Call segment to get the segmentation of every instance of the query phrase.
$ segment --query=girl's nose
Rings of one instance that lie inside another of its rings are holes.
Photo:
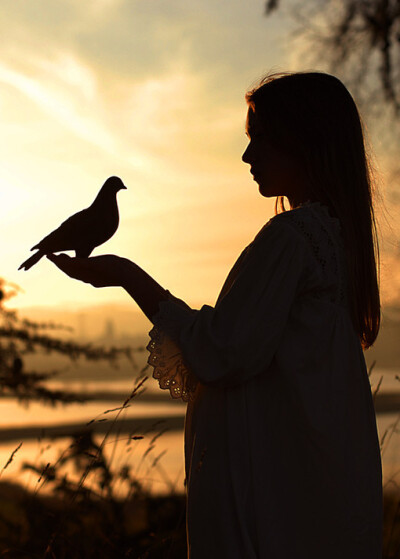
[[[250,163],[249,154],[250,156],[250,144],[249,144],[244,152],[242,156],[242,161],[246,163]]]

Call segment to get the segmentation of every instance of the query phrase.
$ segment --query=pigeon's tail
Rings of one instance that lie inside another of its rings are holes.
[[[40,251],[37,252],[29,258],[19,266],[18,270],[23,269],[28,270],[34,265],[44,256],[44,252]]]

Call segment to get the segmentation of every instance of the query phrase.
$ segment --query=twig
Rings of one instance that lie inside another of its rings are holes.
[[[8,460],[3,468],[0,473],[0,477],[1,477],[5,469],[10,465],[13,460],[15,455],[21,447],[23,443],[22,441],[13,451],[8,459]]]

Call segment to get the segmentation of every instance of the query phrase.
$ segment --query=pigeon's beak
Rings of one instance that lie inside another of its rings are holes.
[[[119,188],[123,189],[127,189],[127,188],[124,184]]]

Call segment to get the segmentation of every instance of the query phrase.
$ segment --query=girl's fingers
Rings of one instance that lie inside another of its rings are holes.
[[[68,255],[64,254],[54,255],[56,254],[47,254],[46,257],[51,261],[56,264],[60,263],[64,261],[64,262],[71,259]]]
[[[82,262],[76,262],[76,259],[69,257],[68,255],[62,254],[58,255],[50,254],[46,255],[48,259],[54,263],[57,267],[68,275],[80,279],[77,275],[80,276],[84,270],[82,268]]]
[[[97,261],[93,257],[92,259],[82,258],[73,258],[65,254],[56,255],[50,254],[46,257],[51,261],[63,272],[71,278],[93,285],[95,287],[100,287],[108,285],[102,278],[103,272]]]
[[[62,271],[71,278],[79,280],[97,287],[103,287],[119,285],[115,272],[116,263],[120,262],[119,258],[113,255],[105,255],[89,258],[71,257],[65,254],[56,255],[50,254],[46,257],[51,261]]]
[[[64,271],[71,268],[71,265],[72,259],[68,256],[64,254],[59,255],[49,254],[50,255],[46,255],[48,259],[54,263],[57,267]]]

